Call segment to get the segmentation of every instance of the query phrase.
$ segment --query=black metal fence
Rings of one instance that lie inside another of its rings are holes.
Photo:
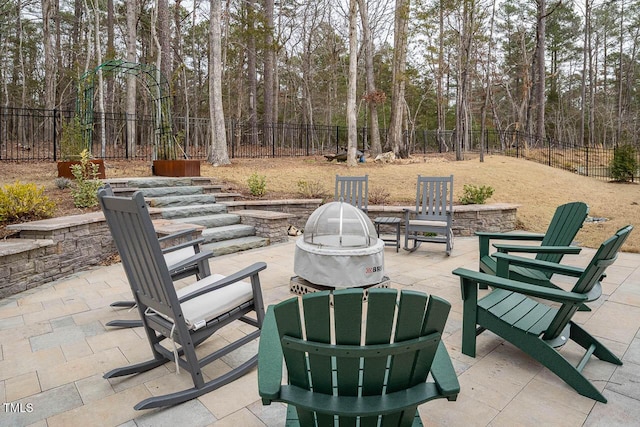
[[[256,126],[229,120],[226,125],[228,150],[230,158],[288,157],[337,154],[347,148],[347,127],[282,123],[260,124]],[[535,138],[516,131],[502,132],[493,130],[483,133],[473,131],[465,143],[464,152],[478,152],[482,146],[486,154],[497,154],[527,159],[587,176],[610,180],[610,168],[614,153],[614,147],[587,147],[547,140],[539,141]],[[70,111],[8,108],[0,107],[0,161],[54,161],[60,159],[60,144],[63,126],[75,115]],[[153,120],[149,117],[127,117],[123,114],[96,114],[91,152],[96,158],[149,160],[153,158]],[[174,132],[186,158],[206,159],[208,155],[210,132],[208,118],[174,118]],[[411,153],[418,154],[454,152],[454,131],[421,130],[404,133]],[[366,152],[371,144],[367,128],[358,128],[358,149]],[[136,141],[127,141],[126,120],[134,120],[136,127]],[[640,164],[640,147],[636,147],[637,164]],[[636,170],[633,180],[640,180],[640,170]]]

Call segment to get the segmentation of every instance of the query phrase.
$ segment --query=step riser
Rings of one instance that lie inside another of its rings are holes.
[[[212,204],[208,205],[202,205],[167,208],[163,209],[162,213],[162,217],[166,219],[175,219],[209,215],[223,214],[227,213],[227,209],[225,205],[219,204]]]
[[[212,204],[216,202],[215,196],[209,195],[193,195],[191,196],[181,196],[165,197],[161,197],[150,199],[150,206],[155,207],[166,207],[187,206],[191,206],[201,204]]]
[[[203,217],[191,217],[181,218],[175,219],[175,221],[192,224],[201,225],[207,228],[212,228],[226,226],[230,225],[239,224],[241,220],[239,216],[235,215],[227,214],[219,214]]]
[[[259,238],[251,239],[244,238],[248,240],[241,239],[237,242],[231,241],[220,242],[211,244],[207,244],[202,247],[213,252],[214,256],[219,256],[257,248],[267,246],[268,244],[268,240]],[[220,244],[222,243],[227,243],[224,245]]]
[[[251,236],[255,236],[255,228],[251,226],[240,224],[237,225],[205,229],[202,233],[202,237],[206,243],[211,243]]]

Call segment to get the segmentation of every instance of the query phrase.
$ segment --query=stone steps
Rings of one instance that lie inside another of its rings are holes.
[[[228,213],[226,204],[219,203],[237,200],[242,195],[235,193],[224,193],[224,186],[213,182],[211,178],[203,177],[172,178],[168,177],[158,177],[146,178],[127,178],[106,180],[111,184],[115,194],[126,196],[130,196],[136,191],[140,191],[150,206],[159,210],[162,218],[180,223],[198,225],[204,227],[201,234],[205,242],[205,247],[212,250],[216,256],[264,246],[269,244],[269,238],[256,237],[256,226],[249,224],[241,224],[241,218],[238,214]]]
[[[215,256],[219,256],[266,246],[269,244],[269,239],[253,236],[221,241],[212,243],[204,244],[203,248],[207,250],[211,250]]]

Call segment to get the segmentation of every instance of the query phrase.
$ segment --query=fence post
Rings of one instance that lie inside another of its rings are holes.
[[[590,176],[589,167],[589,149],[588,144],[585,148],[586,152],[586,176],[588,177]]]
[[[309,144],[310,136],[309,138],[310,128],[310,124],[307,123],[305,127],[306,132],[305,133],[306,150],[306,154],[308,157],[310,152],[309,149]]]
[[[57,120],[58,110],[54,108],[53,113],[53,127],[52,125],[53,132],[53,139],[52,137],[53,143],[53,160],[57,162],[57,137],[56,139],[57,131],[57,124],[56,126]]]

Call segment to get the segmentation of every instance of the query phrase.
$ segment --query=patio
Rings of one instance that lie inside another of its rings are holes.
[[[119,318],[134,318],[138,313],[112,309],[108,304],[131,295],[121,264],[89,270],[0,301],[0,396],[5,403],[0,415],[0,426],[67,426],[71,425],[132,426],[180,425],[189,426],[283,426],[285,409],[283,405],[262,406],[258,395],[256,370],[229,385],[182,405],[160,410],[134,411],[133,404],[147,397],[190,386],[190,378],[183,370],[178,376],[171,363],[142,375],[106,380],[101,375],[110,369],[148,358],[149,348],[141,329],[111,329],[104,326],[107,321]],[[385,249],[385,268],[393,287],[414,289],[441,296],[453,304],[444,339],[459,376],[461,391],[457,402],[433,401],[420,407],[424,425],[506,426],[579,425],[637,425],[640,410],[640,254],[621,253],[614,265],[607,270],[603,297],[590,305],[594,311],[578,313],[575,318],[624,360],[624,366],[616,367],[593,358],[584,371],[609,400],[608,404],[597,403],[578,394],[547,370],[514,347],[488,332],[478,338],[478,358],[470,358],[460,353],[462,307],[458,279],[450,273],[459,266],[477,270],[477,238],[456,238],[453,254],[447,258],[441,245],[425,244],[415,253]],[[265,261],[268,267],[261,275],[265,305],[289,298],[289,280],[293,273],[294,240],[289,242],[212,259],[212,271],[228,274],[256,261]],[[586,248],[581,255],[564,257],[567,263],[584,266],[595,251]],[[227,330],[206,345],[221,346],[232,334],[243,334],[240,324],[236,330]],[[224,360],[232,366],[247,355],[241,349]],[[204,370],[212,373],[225,368],[224,363],[214,363]],[[563,351],[571,356],[575,350],[568,345]]]

